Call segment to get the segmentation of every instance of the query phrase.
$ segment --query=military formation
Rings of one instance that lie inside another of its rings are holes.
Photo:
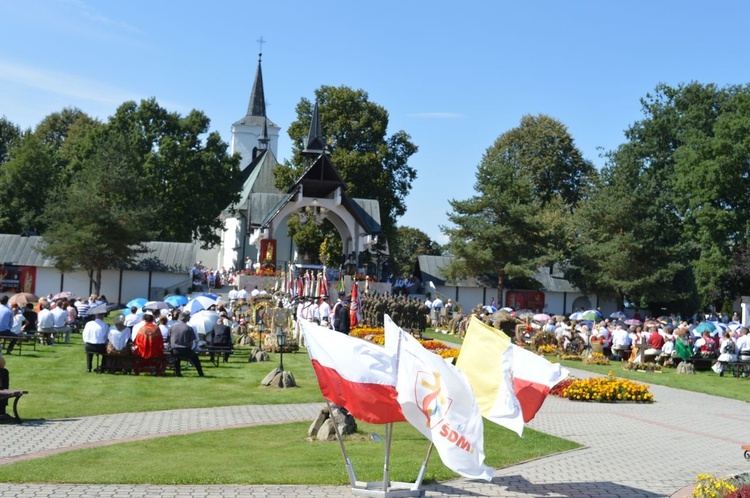
[[[415,298],[403,296],[384,295],[380,296],[370,295],[362,295],[361,300],[362,309],[361,314],[364,324],[371,327],[384,327],[384,315],[388,314],[396,324],[405,329],[417,330],[421,333],[426,330],[431,309],[423,302]]]

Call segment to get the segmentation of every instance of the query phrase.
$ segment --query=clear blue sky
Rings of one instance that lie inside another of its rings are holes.
[[[0,5],[0,114],[23,127],[33,127],[46,115],[71,105],[105,121],[123,101],[153,97],[166,108],[183,114],[194,108],[207,113],[215,129],[229,142],[231,124],[244,116],[257,64],[258,39],[263,36],[263,71],[269,118],[282,127],[278,159],[290,157],[290,142],[285,130],[295,118],[294,108],[302,97],[312,99],[320,85],[346,86],[368,92],[370,100],[389,110],[391,133],[403,129],[420,148],[409,163],[419,172],[400,224],[420,228],[434,239],[445,242],[438,225],[444,224],[450,198],[464,199],[473,195],[474,174],[482,156],[500,134],[518,125],[523,114],[545,113],[565,123],[585,157],[602,167],[601,153],[623,143],[623,130],[642,116],[639,99],[661,82],[673,85],[691,81],[723,85],[750,83],[749,3],[740,1],[527,1],[377,1],[183,1],[5,0]]]

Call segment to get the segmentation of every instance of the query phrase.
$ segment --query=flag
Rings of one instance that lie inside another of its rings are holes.
[[[320,295],[323,296],[328,296],[329,294],[329,286],[326,273],[326,268],[324,267],[320,283]]]
[[[370,283],[369,276],[366,276],[365,290],[365,294],[369,295],[370,293]]]
[[[383,424],[405,420],[400,406],[397,400],[395,366],[395,356],[383,347],[362,339],[335,332],[306,320],[299,320],[314,370],[322,393],[325,399],[336,405],[344,407],[357,419],[370,423]]]
[[[483,435],[483,421],[470,385],[462,373],[439,356],[427,350],[415,339],[398,327],[389,316],[385,314],[385,345],[388,350],[396,355],[398,402],[407,421],[433,442],[444,464],[454,471],[465,477],[490,481],[494,470],[484,464]]]
[[[552,387],[568,376],[569,372],[558,364],[553,364],[542,357],[511,343],[510,338],[501,331],[485,324],[477,319],[471,319],[464,340],[456,365],[468,378],[474,390],[482,415],[488,419],[522,435],[523,425],[532,419],[541,407]]]
[[[361,304],[359,299],[358,284],[356,281],[353,281],[351,297],[350,310],[350,328],[355,328],[359,324],[360,320],[360,312]]]
[[[343,275],[343,271],[341,267],[340,268],[339,273],[338,292],[340,293],[344,293],[345,291],[345,285]]]

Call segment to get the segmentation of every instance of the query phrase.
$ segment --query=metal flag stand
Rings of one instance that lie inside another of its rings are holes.
[[[357,481],[353,466],[345,447],[337,424],[333,423],[343,456],[353,495],[388,498],[407,497],[419,497],[424,496],[424,491],[421,487],[427,465],[433,446],[432,441],[428,447],[426,455],[421,465],[415,482],[404,482],[390,481],[390,454],[392,434],[392,422],[385,425],[386,436],[385,441],[384,472],[382,481]],[[330,413],[333,413],[330,402],[326,401]]]

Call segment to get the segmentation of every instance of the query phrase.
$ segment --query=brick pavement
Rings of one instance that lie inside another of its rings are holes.
[[[497,470],[492,484],[461,479],[428,486],[425,496],[499,496],[515,498],[539,497],[665,497],[690,484],[701,471],[721,475],[750,470],[739,447],[750,442],[750,403],[651,385],[656,402],[652,405],[577,403],[550,397],[530,426],[535,429],[579,442],[584,448]],[[80,446],[109,443],[168,434],[311,419],[321,404],[230,407],[129,414],[34,422],[0,428],[3,434],[0,444],[0,464]],[[73,485],[0,483],[0,497],[58,497],[83,498],[95,496],[134,498],[160,496],[169,498],[194,497],[228,498],[265,497],[353,496],[347,486],[289,486],[267,485],[235,486]],[[750,389],[748,380],[728,378],[726,382],[736,382],[738,389]],[[573,371],[579,378],[591,375],[582,371]]]

